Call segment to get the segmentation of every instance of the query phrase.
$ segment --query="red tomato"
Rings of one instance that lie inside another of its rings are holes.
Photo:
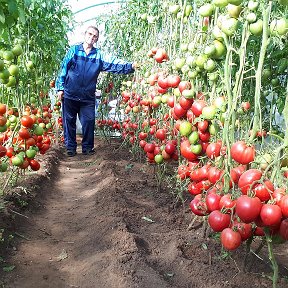
[[[0,145],[0,157],[2,157],[6,155],[7,151],[7,150],[4,146]]]
[[[231,157],[237,162],[244,165],[248,164],[253,161],[254,161],[255,155],[255,150],[254,146],[247,146],[245,142],[243,141],[237,141],[239,142],[235,142],[231,147]]]
[[[224,230],[225,228],[229,227],[231,219],[231,215],[229,214],[224,214],[219,211],[219,210],[215,210],[211,212],[208,217],[208,222],[211,228],[216,232],[220,232]]]
[[[236,204],[236,200],[232,200],[231,198],[231,194],[228,193],[228,194],[223,195],[221,198],[219,203],[220,209],[224,209],[231,210],[235,208]]]
[[[194,161],[198,159],[198,156],[191,151],[191,145],[189,141],[190,140],[185,140],[181,142],[180,147],[180,154],[189,161]]]
[[[273,183],[269,180],[265,180],[263,184],[261,183],[259,183],[254,186],[253,190],[258,198],[263,202],[268,200],[271,199],[273,191],[274,191],[274,187]]]
[[[280,204],[278,204],[281,209],[282,213],[284,217],[288,217],[288,195],[286,195],[282,197],[279,203]]]
[[[234,250],[238,248],[241,244],[241,236],[239,232],[234,231],[230,228],[226,228],[221,232],[220,239],[222,244],[225,249],[230,250]]]
[[[21,124],[25,127],[30,128],[32,127],[34,123],[33,119],[29,116],[27,115],[23,115],[21,118]]]
[[[280,225],[279,233],[283,239],[288,240],[288,218],[283,220],[282,221]]]
[[[197,126],[198,130],[203,131],[201,132],[205,132],[208,128],[209,126],[209,124],[208,120],[205,120],[197,122]]]
[[[178,175],[181,180],[182,180],[189,176],[190,173],[187,166],[185,165],[179,165],[178,168]]]
[[[203,216],[207,215],[207,208],[205,203],[202,198],[202,195],[200,194],[198,195],[196,195],[192,201],[191,201],[189,205],[193,213],[198,216]]]
[[[182,108],[186,110],[190,109],[190,107],[191,107],[194,100],[192,99],[188,99],[183,96],[182,95],[179,99],[179,103]]]
[[[191,107],[192,111],[196,117],[200,116],[202,113],[203,108],[208,105],[207,104],[204,100],[197,100],[195,101],[194,101]]]
[[[166,139],[166,130],[164,129],[158,129],[156,132],[155,137],[162,141]]]
[[[31,135],[28,129],[24,127],[20,128],[18,133],[21,138],[23,139],[27,139],[31,138]]]
[[[148,153],[147,152],[153,153],[155,148],[155,144],[153,143],[147,143],[144,148],[144,152]]]
[[[210,139],[210,135],[209,131],[201,132],[203,131],[198,130],[198,133],[200,140],[204,142],[208,142]]]
[[[175,144],[170,141],[166,143],[165,147],[165,151],[169,154],[171,155],[175,152],[176,148]]]
[[[32,170],[34,171],[38,171],[40,168],[40,164],[37,160],[33,159],[29,161],[29,164]]]
[[[260,170],[256,169],[250,169],[246,171],[240,176],[238,183],[238,185],[242,193],[246,195],[249,190],[254,188],[256,184],[255,182],[260,180],[262,176],[262,172]]]
[[[241,195],[236,201],[236,207],[235,209],[236,213],[241,220],[245,223],[249,223],[254,221],[260,215],[261,207],[262,209],[262,204],[259,198],[257,197],[252,197],[254,198],[249,197],[246,195]]]
[[[142,140],[146,139],[148,135],[148,133],[144,132],[141,131],[138,136],[139,139]]]
[[[177,75],[168,75],[167,78],[168,83],[169,87],[176,88],[179,84],[181,80],[179,76]]]
[[[159,87],[164,88],[162,89],[166,89],[169,88],[168,79],[166,78],[162,75],[161,74],[158,78],[158,81],[157,79]]]
[[[260,214],[261,219],[264,225],[267,226],[275,226],[280,224],[282,216],[281,208],[277,205],[271,204],[264,204],[261,209]]]
[[[184,117],[186,115],[187,111],[188,110],[183,109],[181,105],[178,103],[177,102],[174,106],[173,110],[175,115],[179,118]]]
[[[248,239],[252,236],[253,232],[252,228],[252,224],[251,223],[247,223],[239,222],[236,220],[234,220],[231,228],[234,230],[236,229],[238,233],[239,232],[240,233],[242,241],[244,241]]]
[[[219,181],[220,178],[222,173],[222,170],[219,169],[215,167],[210,167],[209,171],[208,172],[208,180],[213,184],[214,184],[218,181]]]
[[[174,95],[172,95],[168,97],[167,101],[167,105],[171,108],[175,107],[174,106]]]
[[[206,154],[210,159],[214,159],[219,156],[220,156],[221,146],[221,144],[217,142],[215,143],[211,143],[207,146],[206,150]]]
[[[285,188],[282,187],[280,188],[275,189],[273,193],[272,194],[273,199],[275,199],[275,200],[278,205],[282,197],[286,195]]]
[[[187,81],[181,81],[178,86],[178,88],[181,94],[182,94],[183,91],[187,89],[189,89],[187,90],[191,89],[191,82]]]
[[[205,200],[208,211],[220,210],[220,200],[222,197],[222,196],[216,193],[210,193],[206,196],[206,200]]]

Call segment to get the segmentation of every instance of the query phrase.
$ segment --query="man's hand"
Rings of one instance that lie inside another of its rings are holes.
[[[58,99],[60,102],[62,100],[64,95],[64,91],[60,90],[62,91],[58,91],[57,93]]]

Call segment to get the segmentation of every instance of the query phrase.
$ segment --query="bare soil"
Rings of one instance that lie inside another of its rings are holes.
[[[11,288],[81,287],[86,288],[161,288],[254,287],[272,287],[272,282],[268,277],[272,274],[265,246],[257,257],[251,252],[245,272],[243,267],[245,252],[245,245],[231,254],[223,251],[217,237],[204,229],[205,225],[198,219],[190,226],[193,216],[189,209],[189,194],[184,205],[176,203],[175,197],[168,188],[163,188],[159,191],[153,172],[154,166],[132,160],[129,151],[121,148],[121,143],[115,139],[109,144],[101,139],[95,139],[97,153],[91,157],[80,154],[70,158],[66,157],[62,148],[50,150],[43,158],[41,172],[25,178],[11,196],[7,198],[8,204],[7,209],[0,214],[0,228],[4,228],[4,236],[6,240],[1,247],[0,287]],[[277,287],[287,287],[288,245],[285,243],[278,246],[275,252],[279,260],[281,278]],[[15,199],[18,193],[22,195],[21,201]],[[27,203],[25,208],[18,204]],[[9,241],[9,234],[15,237]],[[255,250],[259,243],[254,243]]]

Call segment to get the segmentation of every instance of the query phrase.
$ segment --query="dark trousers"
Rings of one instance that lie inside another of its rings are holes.
[[[76,137],[76,124],[77,114],[78,114],[80,122],[82,126],[82,151],[88,151],[94,148],[94,139],[95,117],[95,103],[77,101],[65,98],[63,100],[62,112],[63,116],[64,142],[67,150],[76,151],[77,146]]]

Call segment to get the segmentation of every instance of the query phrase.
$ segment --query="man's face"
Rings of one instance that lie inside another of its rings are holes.
[[[94,28],[88,28],[88,29],[85,34],[85,41],[88,45],[92,45],[96,43],[99,37],[98,31],[93,29]]]

